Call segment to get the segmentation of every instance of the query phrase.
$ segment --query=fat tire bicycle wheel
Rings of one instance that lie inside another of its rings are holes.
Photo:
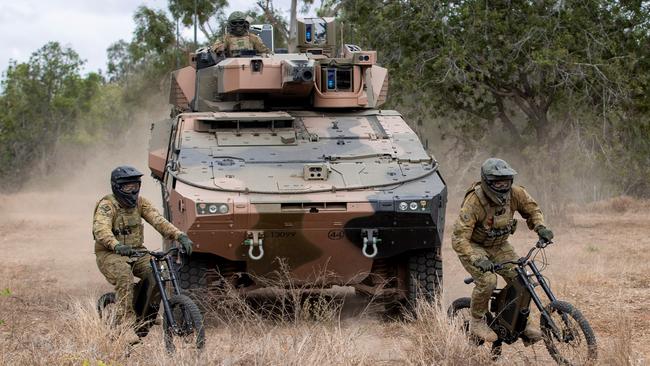
[[[202,349],[205,344],[205,333],[203,317],[197,305],[186,295],[174,295],[169,298],[170,309],[177,327],[176,331],[168,322],[165,315],[164,320],[163,327],[165,346],[168,352],[173,353],[175,350],[174,337],[178,337],[189,343],[190,342],[195,343],[197,349]]]
[[[597,356],[597,349],[596,338],[590,325],[582,313],[568,302],[560,301],[554,301],[548,305],[547,310],[558,328],[560,329],[562,339],[558,339],[553,333],[551,326],[542,314],[540,324],[545,345],[549,353],[558,364],[563,365],[576,365],[589,364],[596,360]]]
[[[107,307],[112,304],[116,304],[116,295],[114,292],[110,292],[104,294],[98,299],[96,307],[100,319],[102,319],[108,316],[108,314],[105,314],[106,307]]]

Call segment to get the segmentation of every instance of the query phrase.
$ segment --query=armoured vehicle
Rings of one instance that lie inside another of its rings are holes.
[[[430,296],[438,291],[442,278],[441,248],[447,193],[437,162],[423,147],[418,137],[397,111],[378,109],[387,99],[388,71],[376,64],[377,53],[344,43],[336,55],[336,25],[333,18],[299,19],[299,52],[264,55],[243,51],[239,57],[227,58],[202,48],[191,56],[191,65],[172,73],[170,101],[173,106],[172,118],[153,124],[148,164],[153,176],[161,182],[166,215],[172,223],[189,234],[196,246],[189,266],[181,269],[182,286],[186,288],[210,288],[220,278],[225,279],[244,292],[256,289],[284,263],[294,283],[307,287],[324,288],[334,285],[351,285],[360,293],[402,301],[415,298],[419,290]]]

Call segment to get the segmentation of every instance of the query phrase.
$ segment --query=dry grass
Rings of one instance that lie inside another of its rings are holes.
[[[142,344],[131,349],[124,341],[123,328],[110,328],[96,316],[94,302],[100,294],[110,288],[97,272],[88,239],[80,240],[88,229],[73,225],[82,219],[52,221],[52,216],[19,215],[14,212],[0,227],[0,251],[6,254],[0,272],[0,365],[149,365],[194,365],[213,364],[236,365],[302,365],[321,364],[344,365],[467,365],[490,364],[488,347],[475,347],[446,316],[445,307],[454,297],[470,295],[471,287],[461,284],[465,273],[446,239],[443,250],[445,265],[445,293],[440,305],[421,304],[416,309],[417,318],[404,321],[383,321],[366,302],[349,311],[350,303],[359,299],[350,295],[305,297],[298,286],[285,282],[278,285],[289,290],[273,292],[274,300],[265,304],[244,300],[231,289],[224,289],[206,309],[207,333],[206,349],[198,354],[190,345],[183,345],[173,357],[165,353],[160,326],[155,326]],[[574,304],[583,312],[596,332],[599,348],[599,365],[644,365],[650,356],[650,282],[647,278],[647,264],[650,259],[650,221],[647,202],[625,200],[625,212],[614,210],[614,203],[604,203],[596,210],[581,208],[574,214],[574,224],[556,230],[556,245],[547,249],[549,268],[544,272],[557,296]],[[525,348],[519,342],[504,348],[504,355],[494,364],[552,364],[543,344]],[[520,255],[534,240],[534,234],[521,229],[514,237],[513,242]],[[72,257],[63,250],[72,246],[79,255]]]

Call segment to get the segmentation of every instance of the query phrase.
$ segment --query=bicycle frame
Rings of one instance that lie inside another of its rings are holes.
[[[495,266],[496,271],[500,270],[507,264],[515,264],[514,270],[517,274],[516,279],[503,288],[495,291],[492,298],[492,311],[496,316],[492,324],[493,328],[503,327],[503,329],[495,329],[500,336],[501,340],[509,344],[514,343],[525,329],[529,313],[530,302],[532,301],[550,326],[555,337],[562,339],[561,332],[544,306],[540,297],[535,290],[536,285],[541,287],[548,298],[552,302],[557,300],[535,263],[530,258],[535,249],[544,249],[549,243],[543,243],[539,242],[529,251],[528,255],[517,260],[500,263]],[[534,275],[537,285],[530,279]],[[562,317],[564,321],[568,321],[564,313]],[[530,268],[531,274],[526,270]]]
[[[176,276],[176,272],[172,258],[169,253],[179,249],[173,248],[164,253],[152,253],[151,251],[150,263],[158,289],[160,293],[164,314],[168,323],[174,331],[175,333],[179,333],[178,326],[176,323],[172,314],[168,295],[165,286],[168,282],[171,282],[174,293],[180,296],[180,286]],[[165,276],[163,264],[166,264],[168,277]]]

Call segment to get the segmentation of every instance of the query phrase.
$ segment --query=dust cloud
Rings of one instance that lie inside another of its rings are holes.
[[[39,271],[57,286],[80,294],[100,288],[108,290],[110,286],[97,270],[94,253],[94,242],[91,231],[93,210],[98,200],[110,192],[110,172],[118,165],[132,165],[144,174],[141,195],[149,199],[160,208],[161,199],[159,185],[149,175],[147,164],[147,148],[151,123],[169,116],[168,106],[161,105],[134,117],[132,125],[120,141],[116,141],[84,151],[84,156],[70,156],[71,161],[80,162],[72,167],[58,170],[50,176],[36,176],[31,178],[20,192],[9,195],[0,195],[0,249],[4,254],[4,262],[10,264],[17,271]],[[161,242],[159,234],[146,225],[145,232],[145,244],[151,249],[159,248]]]

